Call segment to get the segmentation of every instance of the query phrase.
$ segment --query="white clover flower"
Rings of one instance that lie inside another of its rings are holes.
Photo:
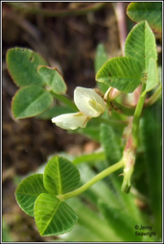
[[[51,121],[61,128],[69,130],[69,129],[74,130],[80,127],[80,128],[84,128],[86,125],[88,121],[88,117],[84,114],[80,112],[76,112],[78,113],[69,113],[61,115],[58,116],[51,119]]]
[[[74,100],[76,105],[80,111],[86,115],[91,118],[92,117],[97,117],[104,112],[106,106],[104,101],[101,96],[97,94],[94,90],[94,89],[80,87],[76,87],[75,91],[74,92]]]

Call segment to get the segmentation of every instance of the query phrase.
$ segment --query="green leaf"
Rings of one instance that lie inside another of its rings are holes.
[[[161,84],[162,82],[162,67],[160,66],[158,66],[158,79]]]
[[[47,164],[45,169],[43,179],[45,188],[51,193],[57,195],[64,194],[73,190],[76,189],[79,183],[80,179],[80,175],[78,170],[76,167],[76,166],[66,159],[62,157],[55,156],[50,159],[50,160]]]
[[[155,88],[158,84],[158,72],[156,60],[152,58],[150,58],[149,62],[148,71],[146,84],[146,88],[144,92],[143,91],[142,96],[144,96],[146,92],[150,91]]]
[[[116,136],[116,134],[114,130],[111,126],[103,124],[101,124],[100,127],[100,139],[102,147],[103,147],[107,162],[110,166],[116,163],[121,159],[122,155],[120,144],[121,144],[119,139],[118,141],[118,136]],[[120,191],[121,181],[122,183],[122,178],[117,176],[121,173],[122,173],[122,169],[118,170],[120,171],[115,172],[111,175],[108,177],[111,182],[111,183],[115,189],[116,190]],[[120,193],[119,194],[120,196]]]
[[[162,117],[162,108],[160,104],[161,103],[157,103],[152,106],[151,107],[144,110],[143,118],[141,122],[141,131],[142,139],[144,147],[144,153],[146,165],[147,170],[146,170],[149,189],[147,189],[149,193],[150,203],[150,207],[152,211],[153,219],[154,223],[155,221],[156,230],[161,236],[162,216],[162,172]]]
[[[122,155],[121,153],[120,144],[112,127],[108,125],[102,124],[101,123],[100,130],[100,135],[101,145],[103,146],[107,160],[108,160],[109,165],[113,165],[114,164],[120,160]]]
[[[96,75],[96,80],[99,82],[103,82],[107,84],[109,86],[114,87],[123,92],[128,93],[133,92],[137,87],[140,83],[142,78],[142,68],[139,62],[138,62],[132,58],[126,57],[115,57],[117,58],[113,58],[106,62],[98,72]]]
[[[12,111],[15,118],[20,119],[31,117],[35,116],[49,108],[53,101],[53,98],[51,94],[47,91],[40,87],[36,86],[32,85],[34,86],[30,86],[19,89],[15,95],[12,101]]]
[[[42,193],[47,192],[43,184],[43,174],[35,174],[26,178],[21,182],[17,188],[15,193],[16,199],[21,209],[29,215],[33,217],[34,215],[34,204],[37,197]]]
[[[104,160],[105,158],[104,152],[93,152],[95,153],[88,154],[84,154],[80,156],[75,158],[72,163],[76,165],[77,164],[79,164],[85,162],[85,163],[88,162],[94,162],[94,164],[96,160],[97,161]]]
[[[156,46],[155,37],[147,22],[145,21],[143,21],[134,26],[134,27],[129,34],[126,40],[125,45],[125,56],[128,57],[133,58],[141,64],[143,70],[146,71],[148,70],[149,60],[151,58],[155,58],[153,59],[157,60],[157,55]]]
[[[66,234],[63,238],[61,237],[60,241],[65,242],[77,242],[78,239],[78,242],[102,242],[103,240],[101,236],[100,238],[96,231],[95,232],[82,224],[81,223],[80,225],[78,220],[78,225],[75,226],[72,231]],[[106,240],[105,238],[104,241]]]
[[[97,73],[98,71],[104,63],[108,60],[108,56],[106,52],[103,44],[99,44],[97,47],[96,51],[95,62],[95,72]]]
[[[63,78],[59,71],[58,72],[57,68],[52,68],[45,66],[39,66],[38,68],[38,72],[44,81],[54,93],[61,94],[66,92],[67,88]]]
[[[103,44],[99,44],[97,47],[96,52],[95,60],[94,64],[95,68],[95,73],[99,72],[98,71],[102,66],[108,59],[108,56],[106,52]],[[98,87],[99,87],[101,91],[105,93],[108,88],[108,86],[106,84],[102,83],[98,83]]]
[[[99,133],[96,132],[100,129],[99,128],[98,126],[94,126],[94,128],[88,127],[87,125],[87,127],[80,129],[77,130],[78,133],[84,135],[85,135],[89,138],[95,141],[99,142]]]
[[[78,224],[81,224],[87,228],[87,229],[92,231],[92,233],[96,233],[101,240],[102,242],[114,241],[118,242],[122,241],[114,232],[108,224],[106,220],[104,220],[98,211],[93,209],[89,207],[85,204],[79,198],[75,197],[76,198],[71,198],[67,200],[67,203],[72,207],[73,207],[78,215],[79,219],[78,220]]]
[[[73,210],[73,209],[69,207],[66,203],[51,195],[50,194],[42,193],[37,199],[35,203],[34,210],[36,224],[39,230],[40,235],[44,236],[49,235],[57,235],[62,234],[69,231],[73,228],[76,223],[78,218],[76,214]]]
[[[123,210],[109,207],[109,206],[100,200],[99,204],[102,212],[106,220],[107,220],[111,227],[114,231],[117,236],[122,238],[125,241],[140,241],[142,240],[142,236],[138,235],[136,237],[135,232],[136,221],[129,215]]]
[[[129,4],[127,10],[127,14],[133,21],[138,22],[139,22],[146,19],[152,29],[155,31],[161,32],[162,30],[162,2],[135,2]]]
[[[14,81],[18,86],[22,87],[30,85],[37,85],[41,86],[45,83],[41,77],[37,72],[37,67],[40,65],[45,65],[47,64],[45,60],[38,54],[29,49],[24,48],[20,48],[16,47],[18,48],[13,48],[8,50],[7,54],[6,59],[8,70],[11,76]]]
[[[90,120],[85,128],[80,128],[76,131],[80,134],[86,135],[89,138],[93,140],[98,142],[100,141],[99,136],[100,123],[96,124],[98,123],[95,123],[95,119],[91,119],[93,120]],[[75,131],[73,132],[72,130],[71,133],[75,133]],[[96,119],[97,121],[97,118]]]

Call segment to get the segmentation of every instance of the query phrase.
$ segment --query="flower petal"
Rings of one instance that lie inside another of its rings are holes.
[[[102,113],[104,112],[106,106],[103,99],[94,91],[94,89],[80,87],[76,87],[75,91],[74,92],[74,100],[76,105],[81,112],[85,114],[89,117],[97,117]]]
[[[69,129],[74,130],[78,128],[78,127],[83,128],[85,127],[88,121],[88,117],[84,114],[79,112],[77,113],[73,113],[63,114],[58,116],[51,119],[51,121],[61,128],[69,130]]]

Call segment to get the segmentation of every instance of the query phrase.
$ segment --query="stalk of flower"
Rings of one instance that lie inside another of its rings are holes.
[[[74,92],[74,100],[76,105],[80,111],[81,112],[76,113],[72,113],[60,115],[56,117],[52,118],[52,122],[56,124],[58,126],[64,129],[69,129],[74,130],[80,127],[80,128],[84,128],[89,120],[93,117],[97,117],[105,111],[106,105],[102,97],[95,92],[94,89],[80,87],[76,87],[75,91]]]

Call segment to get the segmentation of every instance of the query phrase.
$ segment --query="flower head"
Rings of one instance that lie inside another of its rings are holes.
[[[88,122],[88,117],[84,114],[79,112],[77,113],[69,113],[57,116],[57,117],[52,118],[52,120],[50,120],[58,126],[64,129],[69,129],[74,130],[80,127],[80,128],[84,128],[85,127],[87,122]]]
[[[102,113],[104,112],[106,105],[102,97],[95,92],[94,89],[80,87],[76,87],[75,91],[74,92],[74,100],[76,105],[80,111],[81,112],[60,115],[56,117],[52,118],[52,122],[56,124],[58,126],[64,129],[69,129],[74,130],[80,127],[80,128],[84,128],[89,120],[93,117],[97,117]]]
[[[80,87],[76,87],[75,91],[74,92],[74,100],[77,107],[78,107],[80,111],[86,115],[91,118],[92,117],[97,117],[102,113],[104,112],[106,106],[102,97],[95,92],[94,89]]]

